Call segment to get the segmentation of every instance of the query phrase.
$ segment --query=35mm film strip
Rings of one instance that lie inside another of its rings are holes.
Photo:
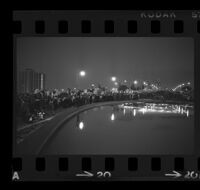
[[[102,181],[109,180],[113,181],[162,180],[183,180],[196,181],[200,180],[200,151],[199,92],[200,44],[200,11],[102,11],[47,11],[13,11],[13,75],[15,79],[13,93],[14,101],[13,108],[13,148],[12,181],[79,181],[83,180]]]

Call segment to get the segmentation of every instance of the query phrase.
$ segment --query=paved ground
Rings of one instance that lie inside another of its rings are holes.
[[[49,120],[45,120],[44,122],[34,124],[24,129],[17,132],[17,151],[15,152],[19,153],[28,152],[34,154],[36,150],[40,145],[48,134],[59,122],[61,120],[67,116],[70,113],[77,109],[78,108],[69,108],[59,113]]]

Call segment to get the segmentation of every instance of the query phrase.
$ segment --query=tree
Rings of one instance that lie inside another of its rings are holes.
[[[128,87],[126,85],[122,84],[123,85],[119,85],[118,90],[119,91],[124,91],[128,89]]]
[[[184,86],[180,89],[184,92],[188,92],[192,91],[192,87],[188,85],[186,86]]]
[[[133,83],[130,88],[133,90],[137,90],[137,88],[135,84]]]
[[[141,90],[142,90],[146,87],[145,86],[143,83],[141,86]]]

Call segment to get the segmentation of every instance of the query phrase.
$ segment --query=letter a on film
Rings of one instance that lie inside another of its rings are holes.
[[[18,172],[14,172],[13,175],[12,180],[19,180],[19,177]]]

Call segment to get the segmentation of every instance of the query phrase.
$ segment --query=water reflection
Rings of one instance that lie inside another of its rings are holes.
[[[113,112],[111,116],[111,121],[114,121],[115,120],[115,116]]]
[[[181,114],[185,113],[184,112],[183,108],[181,108]]]
[[[136,116],[136,109],[134,109],[133,112],[133,116]]]
[[[117,106],[121,109],[123,109],[123,114],[126,115],[126,110],[128,113],[131,109],[134,117],[138,111],[140,114],[140,111],[143,115],[146,113],[165,113],[182,114],[180,115],[186,114],[186,115],[188,118],[190,114],[190,110],[194,107],[193,106],[185,105],[176,105],[164,104],[146,103],[147,104],[141,103],[137,103],[139,104],[133,103],[125,103]]]
[[[189,117],[189,110],[187,110],[187,117]]]
[[[84,124],[82,120],[79,124],[79,128],[81,131],[84,127]]]
[[[126,110],[125,107],[123,111],[124,115],[126,114]]]
[[[80,119],[80,115],[79,114],[77,115],[76,126],[81,130],[83,130],[85,126],[84,122],[81,120]]]
[[[145,155],[148,151],[149,154],[192,154],[193,147],[194,125],[194,119],[193,115],[194,111],[193,106],[186,105],[166,104],[152,104],[148,103],[142,104],[143,103],[126,104],[122,105],[120,102],[120,105],[104,106],[103,110],[93,111],[93,109],[89,109],[86,114],[82,113],[78,114],[69,121],[58,131],[53,139],[45,150],[45,154],[58,154],[63,155],[67,154],[78,155],[95,154],[103,155],[112,154],[114,155],[121,154],[125,155],[130,154],[134,155],[139,154]],[[124,108],[125,110],[125,116],[124,113]]]
[[[193,108],[193,106],[183,105],[175,105],[165,104],[145,103],[124,103],[124,104],[112,106],[112,110],[111,115],[109,113],[109,120],[113,122],[114,120],[115,122],[116,118],[121,118],[120,114],[127,118],[125,119],[130,119],[130,117],[136,117],[136,115],[141,113],[143,115],[150,113],[154,113],[155,114],[159,113],[166,114],[177,114],[182,115],[188,117],[193,114],[190,113]],[[84,117],[86,117],[78,113],[76,121],[76,125],[79,130],[83,130],[85,127],[85,123],[83,119],[80,119],[80,116]],[[100,107],[99,110],[103,111],[103,106]],[[99,108],[95,108],[94,111],[97,111],[98,109]],[[87,111],[84,111],[85,114],[88,113]]]

